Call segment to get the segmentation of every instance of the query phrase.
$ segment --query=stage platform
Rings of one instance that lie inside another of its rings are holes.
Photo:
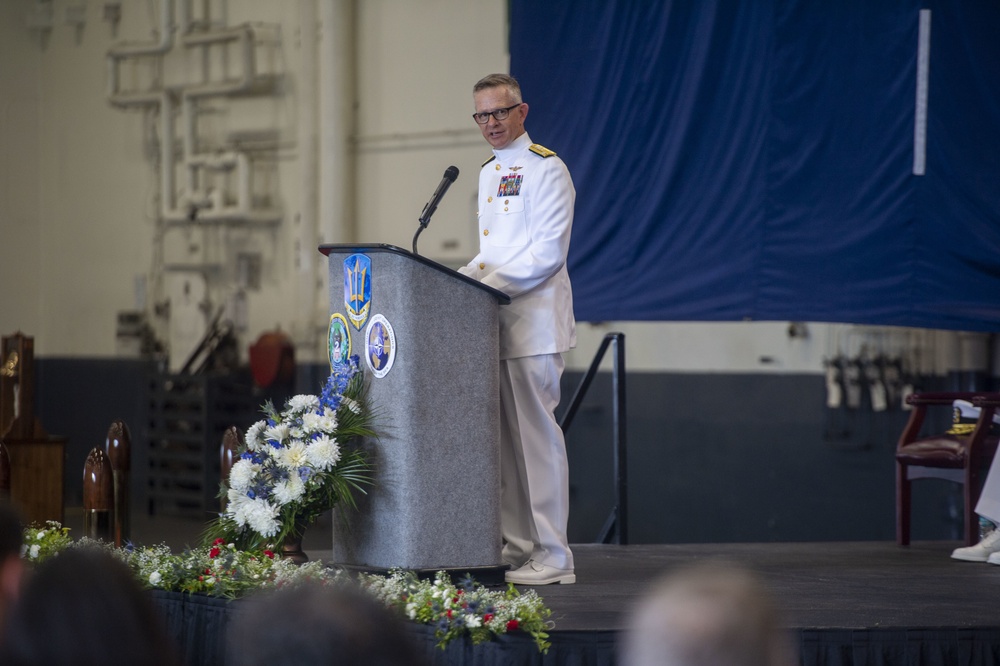
[[[559,664],[602,665],[615,663],[615,643],[629,609],[657,577],[678,566],[711,559],[724,559],[758,572],[770,586],[800,652],[801,663],[808,666],[929,665],[1000,665],[1000,566],[952,561],[948,555],[960,543],[928,542],[902,547],[883,542],[843,543],[632,545],[574,545],[578,583],[535,588],[553,612],[552,650],[541,656],[529,641],[511,641],[504,645],[463,647],[430,653],[435,664]]]
[[[435,647],[434,628],[415,624],[408,627],[431,664],[454,666],[550,665],[609,666],[616,663],[617,640],[630,609],[658,577],[678,566],[715,559],[736,563],[761,575],[772,590],[804,666],[994,666],[1000,662],[1000,566],[952,561],[948,555],[958,542],[926,542],[904,548],[886,542],[772,544],[574,545],[578,583],[535,588],[553,612],[552,648],[544,655],[527,636],[515,633],[475,647],[466,641],[455,641],[442,650]],[[200,636],[186,636],[188,663],[219,664],[221,657],[217,634],[228,622],[231,610],[224,600],[159,595],[168,615],[188,618],[174,629],[187,627]],[[311,558],[328,560],[329,551],[309,550]]]

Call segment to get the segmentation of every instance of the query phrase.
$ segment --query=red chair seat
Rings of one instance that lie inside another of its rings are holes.
[[[967,456],[967,444],[956,437],[944,435],[944,436],[922,439],[899,447],[896,454],[896,459],[906,465],[925,466],[960,469],[964,468]]]

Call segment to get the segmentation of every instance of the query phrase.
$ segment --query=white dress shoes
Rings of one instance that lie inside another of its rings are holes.
[[[560,569],[531,560],[530,560],[520,568],[505,573],[505,581],[518,585],[545,585],[557,583],[562,584],[573,584],[577,580],[573,569]]]
[[[955,549],[951,556],[953,559],[976,562],[986,562],[990,560],[991,556],[996,553],[1000,553],[1000,527],[990,532],[976,545],[965,547]],[[996,563],[1000,564],[1000,560]]]

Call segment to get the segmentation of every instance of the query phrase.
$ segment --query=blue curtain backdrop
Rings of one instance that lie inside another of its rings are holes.
[[[644,0],[511,0],[511,73],[518,78],[531,111],[526,124],[533,140],[557,151],[570,167],[578,192],[569,263],[578,320],[805,320],[1000,331],[1000,4],[991,0],[892,1],[716,0],[648,2]],[[913,175],[919,10],[932,10],[926,176]]]

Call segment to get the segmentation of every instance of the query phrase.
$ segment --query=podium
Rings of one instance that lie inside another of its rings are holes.
[[[320,245],[320,251],[329,258],[330,292],[329,351],[333,361],[359,355],[377,417],[378,440],[369,442],[374,482],[358,500],[358,510],[334,513],[333,562],[343,566],[374,571],[396,568],[420,571],[441,570],[469,572],[484,578],[502,569],[500,520],[499,379],[498,307],[509,302],[507,295],[418,255],[388,244]]]
[[[66,438],[48,435],[35,413],[35,392],[34,338],[19,332],[12,335],[0,337],[0,438],[7,447],[10,465],[10,499],[23,513],[26,521],[39,523],[49,520],[64,521],[64,478]]]

